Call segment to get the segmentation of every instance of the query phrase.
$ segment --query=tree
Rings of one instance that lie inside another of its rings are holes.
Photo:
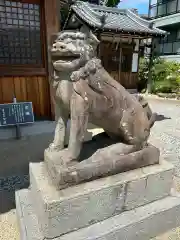
[[[109,7],[117,7],[120,2],[120,0],[107,0],[106,6]]]

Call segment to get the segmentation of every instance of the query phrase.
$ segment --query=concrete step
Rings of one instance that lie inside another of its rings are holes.
[[[41,224],[44,237],[50,238],[50,239],[90,225],[119,214],[124,211],[131,210],[157,200],[169,196],[172,185],[174,168],[171,164],[163,160],[160,164],[154,165],[102,178],[92,181],[63,189],[59,191],[51,184],[45,163],[34,163],[30,164],[30,182],[31,186],[30,191],[30,196],[33,202],[33,206]]]
[[[165,198],[140,207],[123,213],[87,227],[70,233],[62,236],[53,238],[55,240],[117,240],[121,239],[132,240],[148,240],[154,237],[180,225],[180,196],[175,194],[173,196],[169,196]],[[21,237],[21,240],[47,240],[47,238],[43,238],[40,230],[38,226],[38,222],[37,217],[33,209],[32,204],[30,201],[29,190],[25,189],[16,192],[16,207]]]

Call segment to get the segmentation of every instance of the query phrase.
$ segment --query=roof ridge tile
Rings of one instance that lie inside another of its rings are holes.
[[[106,31],[111,31],[132,33],[136,33],[142,34],[147,36],[158,35],[164,35],[167,33],[164,31],[154,27],[152,28],[150,25],[150,21],[143,19],[139,16],[128,9],[121,9],[91,4],[87,2],[80,1],[78,0],[71,7],[71,11],[74,11],[78,18],[80,19],[91,26],[97,28],[102,29],[102,16],[105,14],[106,18],[103,24],[103,30]]]

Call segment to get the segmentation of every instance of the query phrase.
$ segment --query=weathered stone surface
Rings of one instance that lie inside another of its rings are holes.
[[[56,39],[52,39],[52,45],[50,49],[52,68],[52,73],[51,86],[55,105],[56,125],[54,139],[47,150],[45,154],[52,154],[58,152],[62,155],[62,158],[65,163],[78,160],[82,149],[82,145],[87,128],[88,121],[104,129],[109,136],[117,138],[119,143],[126,144],[126,149],[119,147],[122,151],[112,153],[112,159],[115,159],[114,155],[120,155],[132,153],[140,150],[147,144],[150,133],[150,130],[153,125],[155,120],[152,113],[144,110],[140,100],[131,95],[124,87],[110,76],[108,72],[104,69],[100,59],[96,58],[96,53],[97,47],[100,42],[94,34],[87,27],[83,26],[79,32],[75,31],[63,31],[57,34]],[[70,134],[68,148],[64,150],[67,122],[69,115],[71,120]],[[132,167],[128,168],[129,165],[126,157],[123,163],[125,169],[132,169]],[[136,159],[135,162],[136,167],[141,167],[141,159]],[[93,166],[89,166],[88,171],[92,176],[94,171]],[[97,161],[101,168],[107,166],[102,164],[103,160],[99,164],[99,158]],[[76,178],[76,173],[71,177],[67,172],[67,178]],[[100,155],[106,162],[105,156]],[[73,179],[75,185],[80,181],[75,182]],[[88,175],[86,171],[84,175]],[[63,175],[66,174],[63,170]],[[65,181],[64,186],[67,185]],[[97,170],[95,165],[95,171]]]
[[[45,237],[49,238],[53,238],[84,227],[103,220],[118,214],[125,210],[135,208],[169,195],[172,181],[173,169],[172,165],[164,161],[159,164],[122,173],[71,187],[57,191],[48,179],[45,165],[44,163],[30,164],[30,176],[31,184],[30,195],[36,213],[39,219],[40,227]],[[145,186],[144,182],[148,183]]]
[[[41,171],[45,171],[37,165],[35,166],[31,166],[30,172],[31,182],[31,198],[41,223],[41,228],[45,236],[51,238],[79,228],[107,218],[112,215],[113,215],[117,208],[118,212],[122,207],[124,199],[124,183],[117,184],[117,182],[111,184],[108,180],[101,182],[92,182],[74,187],[75,188],[68,188],[64,190],[58,191],[52,186],[49,185],[47,181],[47,176]]]
[[[132,240],[148,240],[156,236],[180,225],[180,196],[176,195],[174,196],[169,196],[165,198],[135,209],[128,211],[87,227],[70,233],[62,236],[57,236],[51,240],[117,240],[121,239]],[[46,240],[48,239],[43,237],[42,232],[39,231],[39,227],[37,223],[38,220],[35,216],[35,212],[29,197],[27,201],[23,201],[24,195],[28,196],[28,190],[21,190],[16,192],[16,200],[17,212],[18,216],[22,215],[21,221],[19,221],[19,226],[22,230],[20,240]],[[22,208],[22,202],[24,202],[24,208]]]
[[[67,124],[65,137],[64,144],[67,145],[68,145],[69,141],[70,131],[70,123],[71,125],[70,119]],[[88,131],[86,131],[84,137],[84,142],[87,142],[92,140],[92,134],[93,136],[92,132]]]
[[[29,191],[28,189],[26,189],[22,190],[16,191],[15,195],[16,205],[16,211],[17,217],[20,233],[20,239],[23,240],[41,240],[43,239],[38,223],[38,219],[36,213],[33,208],[30,200]]]
[[[70,164],[65,162],[62,155],[62,152],[52,154],[50,151],[45,152],[44,159],[47,165],[48,170],[53,183],[57,189],[61,189],[84,182],[90,181],[98,178],[123,172],[141,167],[143,167],[159,163],[159,157],[160,153],[158,149],[151,145],[139,151],[123,155],[122,156],[122,152],[129,151],[130,146],[119,143],[106,147],[95,152],[92,156],[85,160],[80,162],[73,162]],[[66,152],[63,153],[66,155]]]
[[[95,35],[82,32],[70,31],[64,31],[52,37],[52,41],[53,43],[50,50],[51,55],[52,67],[51,71],[52,71],[51,85],[55,107],[55,111],[56,123],[54,139],[52,143],[49,147],[50,151],[54,152],[64,149],[66,135],[67,125],[68,119],[70,115],[70,111],[71,101],[73,90],[73,83],[70,78],[72,72],[78,69],[88,61],[84,59],[87,57],[89,58],[91,54],[94,56],[99,40],[95,36]]]
[[[164,171],[158,172],[153,172],[152,175],[151,175],[148,170],[148,173],[145,167],[141,170],[145,172],[143,173],[147,173],[150,174],[146,179],[146,177],[141,179],[135,180],[127,183],[126,189],[127,189],[125,202],[124,209],[129,210],[139,206],[144,205],[148,203],[162,198],[167,196],[167,193],[171,191],[170,190],[172,186],[173,176],[174,169],[164,169]]]

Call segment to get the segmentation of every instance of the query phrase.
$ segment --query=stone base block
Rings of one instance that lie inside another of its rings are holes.
[[[159,159],[160,153],[159,149],[150,144],[142,149],[134,152],[135,151],[131,152],[133,147],[122,143],[118,143],[110,145],[104,148],[99,149],[92,154],[89,158],[87,158],[83,161],[78,162],[76,161],[70,162],[66,162],[67,149],[57,152],[53,152],[45,151],[44,156],[44,160],[47,166],[48,171],[50,175],[52,182],[58,190],[65,188],[85,182],[91,181],[103,177],[112,176],[112,175],[152,165],[159,163]],[[122,153],[131,151],[130,153],[122,154]],[[91,142],[89,146],[91,149]]]
[[[30,197],[33,204],[34,210],[38,218],[40,228],[43,233],[43,237],[51,239],[88,226],[104,220],[128,210],[130,210],[168,196],[172,185],[173,173],[173,167],[169,162],[162,161],[161,163],[151,166],[138,169],[96,180],[58,191],[48,180],[48,176],[45,163],[36,163],[30,164],[30,179],[31,183],[30,192]],[[131,215],[130,220],[134,218]]]
[[[116,240],[120,239],[125,240],[148,240],[154,237],[180,225],[180,196],[169,196],[165,198],[135,209],[121,213],[121,214],[79,230],[66,234],[62,236],[57,236],[51,239],[54,240]],[[47,238],[44,238],[42,233],[39,228],[38,224],[38,220],[34,210],[30,201],[29,192],[28,190],[21,190],[16,192],[16,203],[17,213],[21,235],[21,240],[47,240]]]

